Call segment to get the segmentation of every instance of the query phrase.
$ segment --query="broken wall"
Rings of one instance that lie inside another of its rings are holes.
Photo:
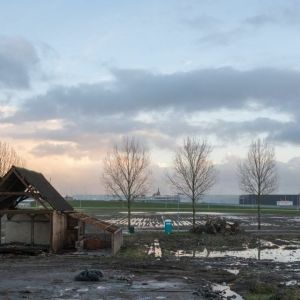
[[[20,243],[36,245],[50,245],[50,235],[51,229],[49,217],[47,217],[44,215],[33,215],[33,216],[25,214],[18,214],[10,216],[9,218],[6,217],[4,222],[5,230],[5,236],[4,243]]]
[[[52,250],[55,252],[61,250],[59,249],[63,249],[65,244],[66,244],[67,224],[67,216],[64,214],[54,211],[53,210],[52,221]]]
[[[123,244],[123,238],[122,229],[120,229],[113,233],[112,238],[111,246],[112,248],[112,255],[115,255],[120,249]]]

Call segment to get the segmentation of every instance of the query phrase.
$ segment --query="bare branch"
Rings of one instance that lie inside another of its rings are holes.
[[[275,191],[278,183],[276,165],[274,148],[265,141],[258,140],[253,142],[250,146],[247,159],[239,164],[238,169],[240,180],[240,189],[250,194],[261,195],[269,194]]]
[[[13,165],[21,167],[25,165],[25,161],[19,156],[13,147],[9,144],[5,142],[0,142],[0,178],[4,176]]]
[[[262,195],[270,194],[276,190],[278,185],[278,180],[276,166],[275,153],[274,148],[270,145],[264,140],[258,139],[251,144],[249,148],[247,159],[239,164],[238,169],[239,180],[241,190],[247,193],[257,195],[258,215],[258,229],[260,229],[260,199]]]
[[[145,194],[148,188],[148,184],[150,172],[149,171],[150,159],[145,149],[133,138],[127,138],[124,139],[120,148],[116,145],[111,153],[108,153],[104,161],[104,169],[103,178],[107,191],[122,199],[126,198],[128,206],[128,226],[130,226],[130,212],[131,202],[138,197]]]
[[[187,137],[182,147],[176,152],[174,160],[174,173],[168,177],[173,186],[180,192],[182,193],[192,200],[193,206],[193,226],[195,226],[195,207],[196,201],[200,199],[215,183],[216,179],[216,173],[213,165],[209,158],[209,156],[212,150],[211,146],[206,143],[208,142],[193,138]]]

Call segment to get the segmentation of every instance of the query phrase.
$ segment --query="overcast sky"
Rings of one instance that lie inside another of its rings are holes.
[[[154,178],[152,187],[153,191],[159,186],[162,192],[170,192],[163,180],[166,170],[171,167],[173,152],[187,135],[206,138],[214,147],[212,157],[218,171],[218,182],[211,193],[240,194],[236,174],[236,163],[245,156],[250,142],[258,137],[266,138],[275,145],[280,182],[278,193],[300,193],[300,1],[284,0],[262,0],[144,1],[73,1],[69,0],[33,1],[0,1],[0,139],[11,143],[26,159],[28,168],[43,172],[63,194],[88,193],[104,193],[101,181],[102,159],[112,146],[126,136],[137,136],[151,151]]]

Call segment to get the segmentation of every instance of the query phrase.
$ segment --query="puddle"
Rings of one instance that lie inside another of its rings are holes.
[[[160,245],[158,239],[155,239],[153,243],[150,247],[148,251],[148,255],[153,255],[158,258],[161,258],[162,257],[162,253]]]
[[[292,280],[282,283],[287,286],[292,286],[299,285],[300,283],[299,281],[295,280]]]
[[[261,223],[261,226],[266,226],[264,227],[271,226],[279,226],[279,225],[268,223]],[[251,226],[253,226],[257,227],[258,225],[258,223],[257,222],[253,222],[248,224]]]
[[[239,274],[240,270],[238,269],[223,269],[226,271],[232,274],[237,275]]]
[[[259,243],[261,248],[264,247],[271,249],[272,247],[272,249],[277,248],[278,248],[280,247],[272,242],[265,240],[262,239],[258,240],[258,245]],[[285,244],[284,246],[286,246]]]
[[[224,216],[228,214],[224,213],[214,212],[197,212],[194,214],[199,215],[224,215]],[[163,212],[157,212],[154,214],[159,215],[177,215],[178,213],[177,211],[165,211]],[[181,215],[191,215],[191,212],[189,211],[179,211],[180,216]]]
[[[170,281],[162,281],[152,280],[148,280],[144,282],[136,282],[131,285],[131,289],[144,290],[151,290],[156,289],[154,290],[167,289],[175,289],[175,288],[179,290],[183,285],[181,282],[172,280]]]
[[[300,249],[288,250],[283,247],[280,247],[276,249],[267,249],[259,250],[258,248],[248,249],[237,251],[210,251],[206,249],[203,251],[194,251],[188,252],[181,250],[174,252],[175,257],[187,257],[204,258],[211,257],[209,258],[220,257],[233,257],[253,259],[270,260],[277,262],[291,262],[300,261]]]
[[[232,299],[239,300],[243,300],[243,298],[238,294],[231,290],[229,286],[225,285],[213,284],[212,286],[212,290],[216,292],[221,292],[223,298],[226,299],[228,298],[226,297],[231,297]]]
[[[78,289],[77,292],[81,293],[85,293],[89,291],[89,289],[87,288],[80,288],[82,289]]]
[[[99,286],[98,285],[97,290],[104,290],[107,289],[103,286]]]

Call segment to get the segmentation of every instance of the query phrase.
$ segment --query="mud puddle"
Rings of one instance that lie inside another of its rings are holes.
[[[238,294],[231,290],[229,286],[228,285],[212,284],[211,289],[212,287],[212,291],[217,292],[225,299],[229,299],[242,300],[244,299]]]
[[[248,249],[237,251],[230,250],[228,251],[211,251],[205,248],[204,251],[187,251],[179,250],[173,253],[174,256],[179,257],[184,257],[205,258],[213,258],[232,257],[243,258],[247,259],[270,260],[276,262],[281,262],[285,263],[290,262],[300,261],[300,249],[296,249],[290,250],[284,249],[284,247],[280,247],[277,249],[265,249],[261,250],[258,248]]]
[[[211,258],[234,257],[246,259],[269,260],[276,262],[280,262],[284,263],[300,261],[300,250],[298,241],[292,244],[290,243],[285,243],[280,246],[269,241],[265,240],[259,240],[258,243],[258,247],[254,248],[247,248],[240,250],[225,250],[223,251],[211,250],[205,247],[203,251],[195,250],[184,250],[170,251],[171,255],[179,258],[181,257],[204,258]],[[164,255],[158,239],[154,239],[150,246],[147,250],[148,255],[152,255],[156,258],[160,258]],[[236,272],[234,269],[231,273]]]

